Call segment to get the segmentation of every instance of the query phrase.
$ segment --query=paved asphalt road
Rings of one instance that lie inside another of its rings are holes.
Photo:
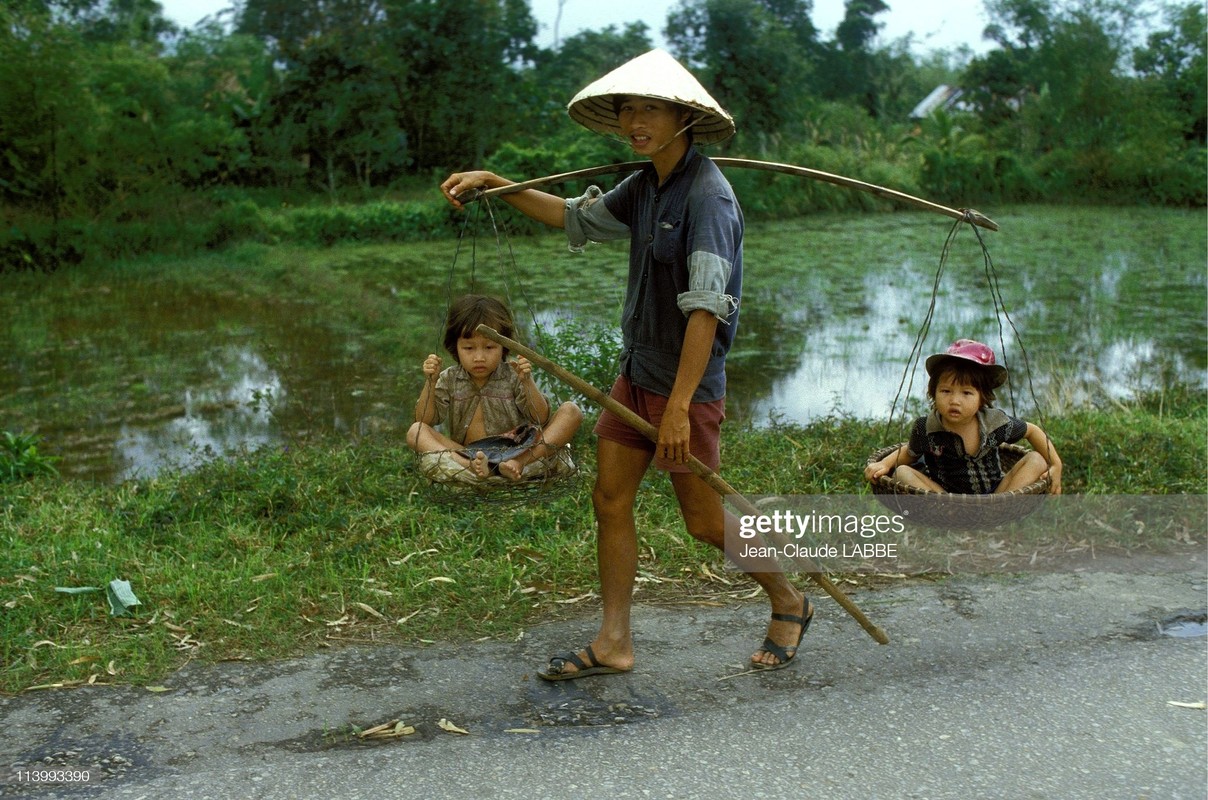
[[[91,786],[69,789],[0,782],[0,796],[71,798],[591,798],[944,798],[1202,800],[1208,795],[1208,711],[1171,704],[1208,700],[1208,643],[1205,639],[1159,636],[1158,622],[1177,612],[1202,612],[1207,604],[1204,557],[1193,563],[1121,562],[1106,570],[1018,576],[960,577],[862,591],[852,597],[892,641],[879,647],[832,600],[815,597],[819,611],[797,665],[774,673],[739,675],[767,620],[760,602],[666,607],[639,604],[635,612],[639,665],[634,673],[550,685],[531,674],[550,652],[587,641],[593,619],[540,625],[514,642],[336,649],[300,660],[259,665],[190,666],[164,681],[170,692],[103,686],[0,698],[0,763],[11,771],[44,765],[91,767]],[[416,728],[414,734],[375,743],[359,742],[350,731],[397,719]],[[440,728],[442,718],[469,732],[465,736]]]

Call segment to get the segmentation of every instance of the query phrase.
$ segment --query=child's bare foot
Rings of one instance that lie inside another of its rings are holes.
[[[498,469],[499,473],[505,477],[513,481],[518,481],[522,479],[523,475],[523,466],[517,459],[512,459],[499,464]]]
[[[476,455],[470,462],[469,468],[480,478],[486,478],[490,476],[491,472],[491,467],[484,452],[478,451]]]

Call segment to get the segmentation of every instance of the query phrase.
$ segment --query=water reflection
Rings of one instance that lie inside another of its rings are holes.
[[[896,408],[921,396],[927,377],[919,370],[911,369],[912,338],[924,322],[931,302],[926,292],[920,290],[930,278],[909,260],[900,266],[891,285],[882,274],[865,274],[857,285],[844,290],[847,310],[803,320],[791,368],[781,373],[767,395],[752,404],[745,412],[757,423],[775,419],[808,421],[836,414],[875,419],[887,417]],[[932,331],[942,331],[937,340],[950,340],[962,335],[956,331],[980,330],[984,312],[968,303],[948,302],[939,307],[931,324]],[[1009,328],[1001,337],[1008,350],[1013,346]]]
[[[184,389],[183,414],[160,423],[135,425],[123,423],[114,446],[114,462],[117,481],[153,475],[166,468],[192,468],[208,460],[242,450],[251,450],[279,440],[280,434],[270,411],[272,404],[286,401],[286,394],[279,375],[269,367],[262,356],[248,346],[227,346],[211,355],[208,365],[210,373],[202,377],[200,384]]]
[[[65,476],[119,481],[245,449],[278,445],[313,431],[356,437],[378,433],[399,436],[411,419],[424,354],[440,349],[440,321],[449,298],[444,272],[400,247],[396,256],[367,251],[328,266],[332,279],[357,287],[356,310],[304,293],[267,297],[228,289],[206,292],[152,280],[50,285],[22,293],[11,326],[0,329],[0,429],[38,432]],[[1035,406],[1050,415],[1070,406],[1121,398],[1180,382],[1203,388],[1208,337],[1203,256],[1172,263],[1152,234],[1119,251],[1094,242],[1070,248],[1056,225],[1052,258],[1030,257],[1023,264],[1001,259],[1002,289],[1015,329],[994,305],[978,253],[956,257],[937,290],[929,334],[920,347],[922,357],[961,336],[980,338],[1000,352],[1013,375],[1001,404],[1027,418]],[[921,223],[903,216],[899,230],[874,241],[868,224],[850,246],[836,244],[806,258],[771,251],[755,233],[749,239],[741,328],[729,361],[728,414],[736,422],[807,422],[838,413],[881,421],[923,399],[926,375],[908,370],[910,356],[931,303],[935,269],[933,230],[907,246],[899,243]],[[575,319],[594,337],[601,326],[615,332],[624,287],[622,250],[568,257],[561,239],[517,242],[526,293],[516,295],[518,322]],[[3,338],[21,327],[20,348]],[[846,219],[831,222],[833,228],[864,224]]]

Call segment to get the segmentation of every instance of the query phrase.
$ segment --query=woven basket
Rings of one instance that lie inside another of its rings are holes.
[[[426,470],[419,454],[415,455],[416,471],[426,479],[426,497],[439,506],[460,507],[485,501],[496,508],[549,503],[558,498],[579,491],[583,475],[573,458],[569,444],[547,460],[547,469],[520,481],[512,481],[500,475],[494,475],[486,479],[475,477],[467,468],[455,473],[439,475]]]
[[[906,517],[909,522],[932,527],[965,530],[993,528],[1027,516],[1037,509],[1044,501],[1050,487],[1050,480],[1047,472],[1041,479],[1019,490],[997,494],[946,494],[909,486],[889,476],[883,476],[872,485],[873,491],[879,501],[889,509]],[[1018,445],[1004,444],[998,449],[1004,473],[1008,471],[1029,451]],[[876,450],[868,459],[869,464],[882,460],[900,448],[903,442]]]

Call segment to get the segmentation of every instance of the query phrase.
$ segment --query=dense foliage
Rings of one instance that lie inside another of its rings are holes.
[[[641,22],[580,33],[549,49],[536,45],[536,23],[526,0],[249,0],[189,31],[177,30],[154,0],[11,0],[0,8],[0,269],[32,267],[135,251],[218,246],[234,238],[265,237],[255,211],[302,203],[390,198],[449,169],[495,163],[544,173],[626,158],[623,148],[584,133],[565,118],[565,102],[586,82],[652,46],[649,32]],[[663,32],[673,53],[692,68],[739,120],[740,134],[726,146],[727,153],[818,166],[838,165],[857,178],[892,177],[896,186],[954,205],[1016,200],[1139,202],[1198,205],[1205,202],[1205,13],[1202,4],[1185,0],[1154,9],[1117,0],[987,0],[991,49],[975,58],[968,49],[917,56],[906,41],[881,42],[877,17],[888,9],[880,0],[847,0],[846,16],[828,41],[811,22],[812,0],[683,0],[670,12]],[[940,83],[960,89],[952,104],[914,120],[911,110]]]

